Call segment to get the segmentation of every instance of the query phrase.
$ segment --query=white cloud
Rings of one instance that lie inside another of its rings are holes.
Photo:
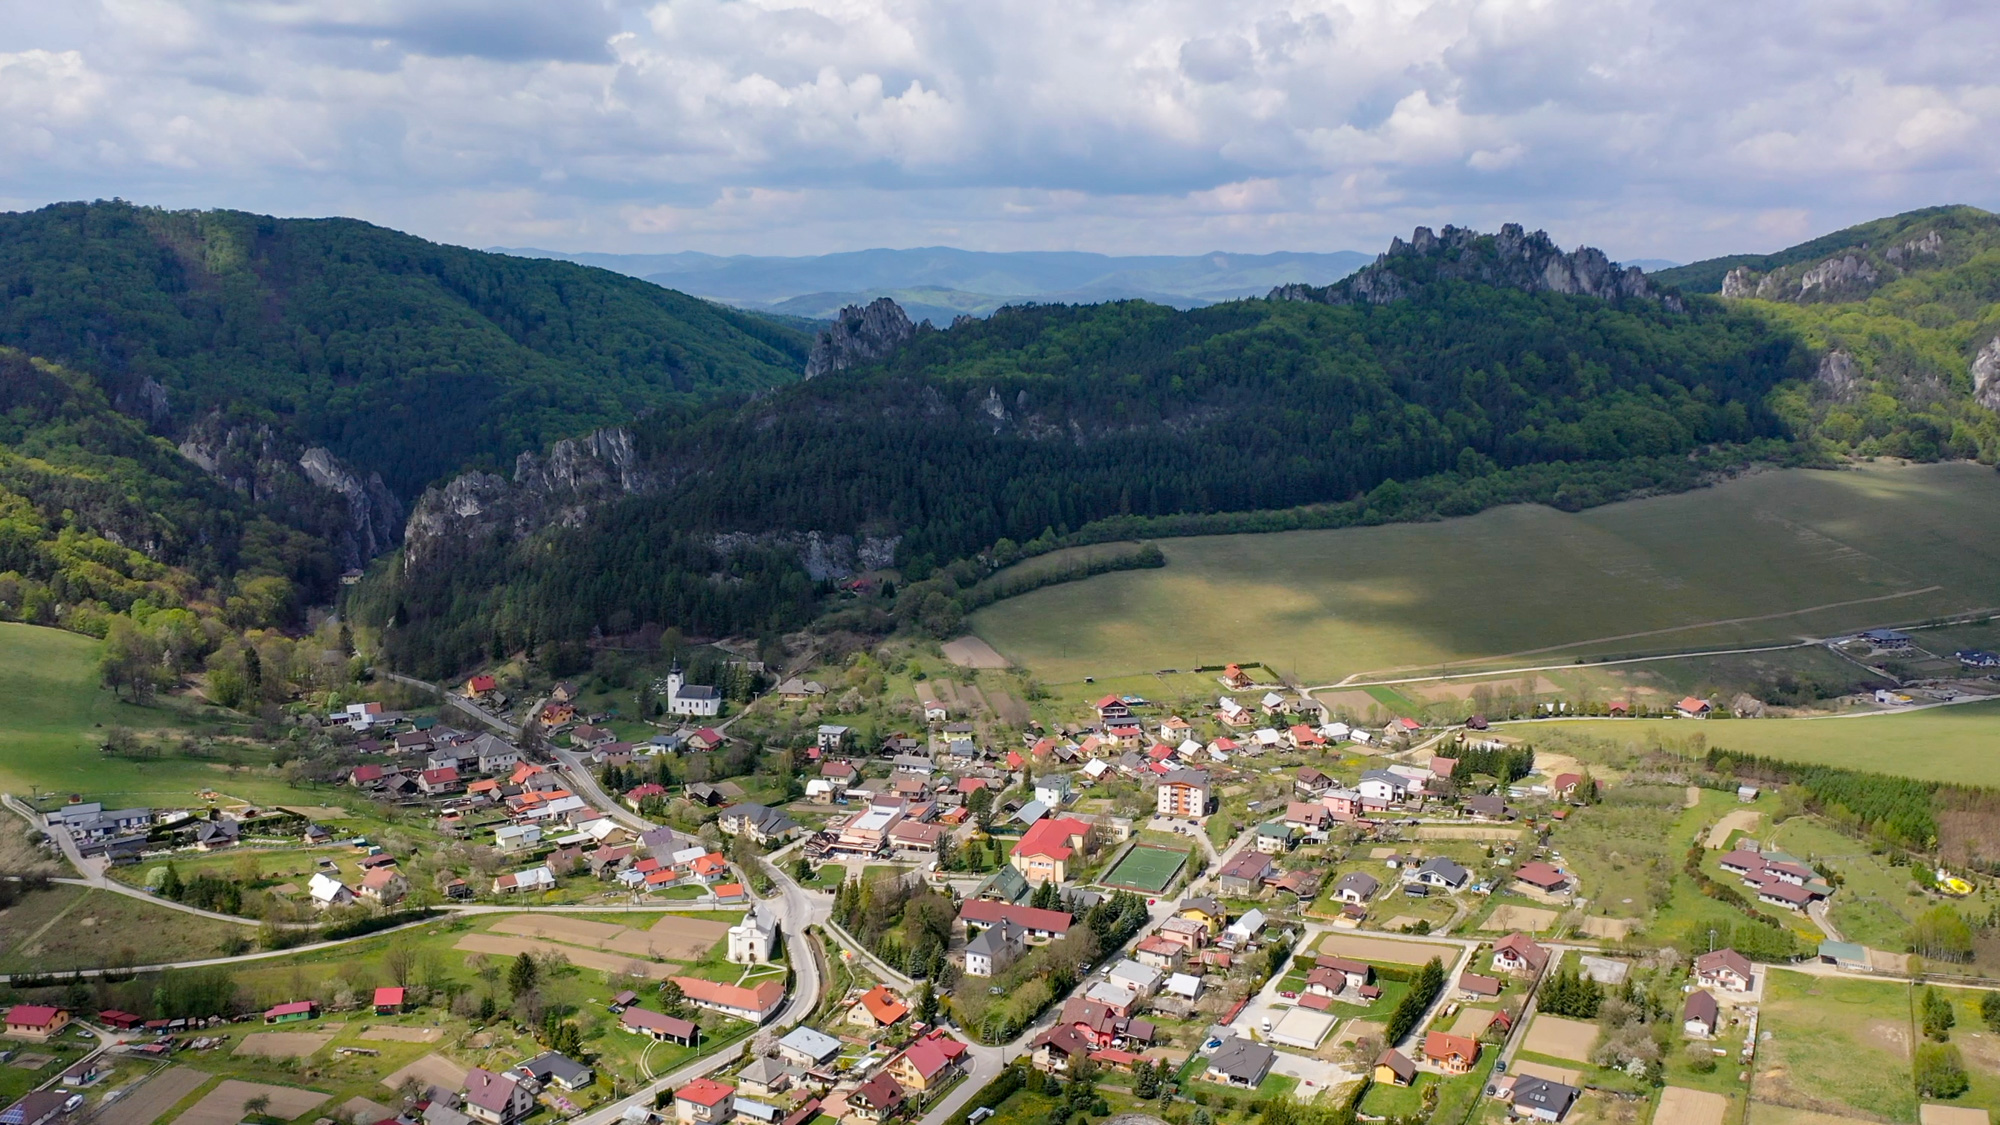
[[[31,200],[118,195],[177,206],[236,206],[288,214],[345,212],[450,241],[590,248],[797,252],[943,241],[982,247],[1163,251],[1370,248],[1417,223],[1522,221],[1629,256],[1685,257],[1754,247],[1896,209],[1954,200],[1990,204],[2000,142],[2000,88],[1987,55],[2000,36],[2000,9],[1969,3],[1671,0],[916,0],[242,0],[224,5],[152,0],[0,0],[0,198]]]

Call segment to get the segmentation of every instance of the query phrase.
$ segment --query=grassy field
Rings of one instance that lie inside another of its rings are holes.
[[[1550,728],[1636,745],[1679,745],[1698,732],[1707,746],[1752,754],[1937,780],[2000,786],[2000,701],[1843,717],[1712,721],[1703,723],[1669,720],[1581,720],[1505,725],[1510,733],[1523,734]]]
[[[1515,506],[1431,524],[1162,540],[1166,568],[1116,573],[1044,589],[986,607],[972,618],[973,629],[1009,658],[1051,682],[1256,659],[1319,683],[1359,672],[1538,657],[1538,662],[1762,643],[1988,607],[2000,585],[2000,556],[1990,549],[1990,529],[2000,522],[2000,475],[1974,464],[1875,466],[1844,472],[1796,470],[1758,474],[1692,493],[1627,502],[1571,515],[1536,506]]]
[[[1769,973],[1759,1027],[1772,1037],[1759,1045],[1752,1099],[1849,1116],[1871,1116],[1878,1120],[1915,1123],[1918,1107],[1910,1076],[1909,1055],[1911,1032],[1908,986],[1894,983],[1819,977],[1783,971]]]
[[[0,914],[0,973],[47,971],[192,960],[225,955],[225,943],[253,939],[254,928],[195,916],[100,889],[61,885],[28,894]]]

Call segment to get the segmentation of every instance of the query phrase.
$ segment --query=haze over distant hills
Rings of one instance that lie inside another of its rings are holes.
[[[1027,303],[1087,303],[1136,298],[1183,309],[1263,294],[1282,284],[1327,285],[1373,261],[1373,255],[1356,252],[1243,254],[1213,253],[1195,256],[1122,256],[1060,251],[985,252],[936,247],[900,250],[878,249],[804,257],[719,256],[693,252],[654,255],[570,253],[529,248],[494,247],[492,252],[569,261],[640,277],[666,287],[748,309],[818,319],[830,319],[842,307],[889,295],[914,318],[944,326],[960,313],[983,317],[1003,305]]]

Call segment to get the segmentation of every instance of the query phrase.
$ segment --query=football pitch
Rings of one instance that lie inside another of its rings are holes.
[[[1143,844],[1135,844],[1102,881],[1105,886],[1134,890],[1155,895],[1163,893],[1179,874],[1186,860],[1185,852]]]

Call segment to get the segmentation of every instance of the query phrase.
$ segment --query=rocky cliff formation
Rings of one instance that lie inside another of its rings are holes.
[[[1447,225],[1439,234],[1419,226],[1408,243],[1398,237],[1374,263],[1342,281],[1320,288],[1295,283],[1271,290],[1270,299],[1313,301],[1330,304],[1384,304],[1411,296],[1432,282],[1446,280],[1469,281],[1532,292],[1551,292],[1591,297],[1607,301],[1652,300],[1678,310],[1682,303],[1676,294],[1658,292],[1638,267],[1622,267],[1594,248],[1584,246],[1565,254],[1543,230],[1527,234],[1519,224],[1507,224],[1495,235]]]
[[[803,376],[810,379],[884,357],[915,334],[915,326],[903,309],[890,298],[880,297],[866,306],[846,306],[831,327],[821,332],[811,348]]]
[[[545,459],[530,451],[518,455],[511,480],[494,473],[474,472],[461,475],[444,486],[427,489],[413,507],[405,532],[405,567],[415,571],[452,557],[457,549],[501,535],[517,540],[549,526],[576,526],[596,507],[622,497],[652,490],[656,478],[642,468],[629,430],[609,427],[578,438],[556,442]]]
[[[1813,261],[1785,266],[1762,273],[1743,265],[1730,270],[1724,277],[1720,294],[1725,297],[1797,302],[1854,300],[1904,273],[1938,265],[1947,250],[1946,241],[1936,228],[1885,248],[1864,243]]]
[[[332,546],[338,562],[351,569],[394,547],[404,519],[403,505],[375,472],[363,477],[323,447],[303,448],[266,424],[227,421],[218,411],[192,424],[176,445],[181,455],[236,491],[282,514],[284,521],[320,536]]]
[[[1970,366],[1974,387],[1974,398],[1981,405],[1991,410],[2000,411],[2000,336],[1996,336],[1981,348],[1975,356]]]

